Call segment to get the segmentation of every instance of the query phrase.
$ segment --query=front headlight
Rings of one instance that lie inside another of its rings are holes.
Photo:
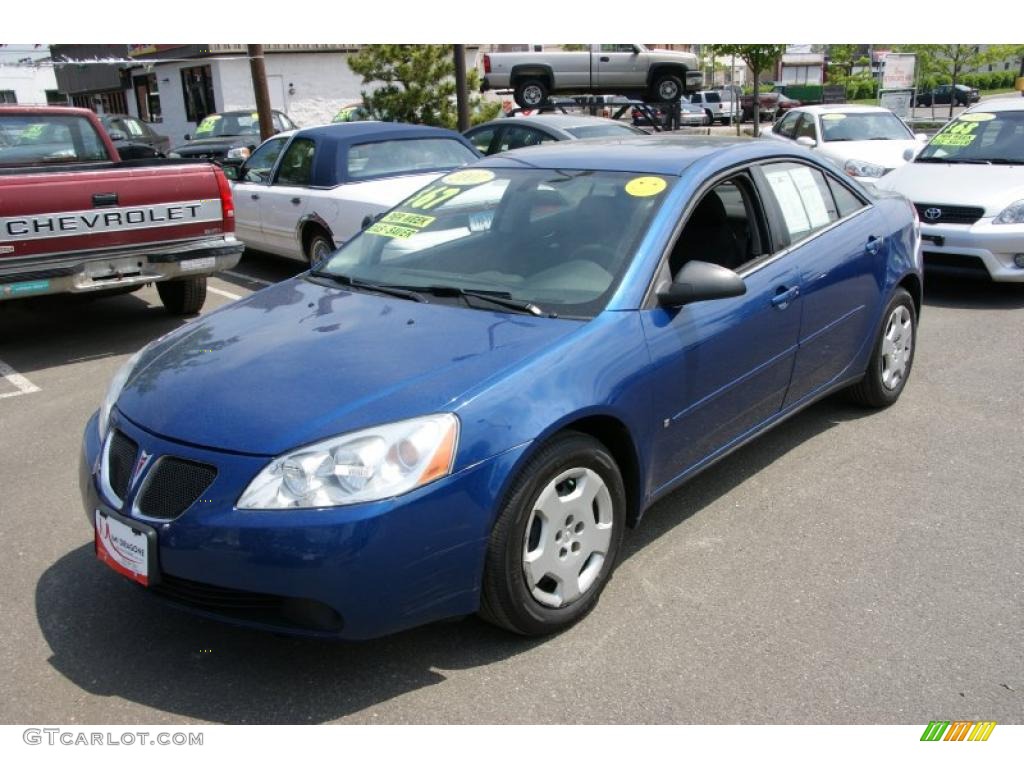
[[[237,147],[229,149],[226,155],[227,159],[247,159],[250,155],[250,151],[248,147]]]
[[[1024,198],[1013,203],[1006,208],[993,220],[993,224],[1020,224],[1024,223]]]
[[[167,155],[168,158],[179,158],[183,157],[178,153],[173,151],[169,151]]]
[[[459,423],[454,414],[439,414],[392,423],[339,436],[297,449],[276,458],[261,471],[241,495],[237,505],[242,510],[330,507],[379,500],[400,495],[450,474],[457,448]]]
[[[112,379],[100,410],[98,425],[101,442],[105,439],[109,428],[109,421],[111,412],[118,398],[131,375],[143,352],[148,347],[144,347],[131,356],[118,370]]]
[[[854,177],[860,177],[879,178],[886,174],[886,169],[882,166],[870,162],[850,159],[846,161],[844,165],[844,171],[848,174]]]

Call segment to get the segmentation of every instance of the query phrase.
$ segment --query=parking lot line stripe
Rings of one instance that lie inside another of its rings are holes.
[[[0,399],[10,397],[38,392],[41,388],[31,382],[27,378],[20,374],[0,359],[0,377],[16,388],[18,392],[11,392],[0,394]]]
[[[240,279],[266,286],[274,285],[274,282],[228,270],[224,270],[221,274],[231,276]]]
[[[233,300],[238,300],[244,297],[240,295],[236,294],[216,288],[211,286],[207,286],[208,291],[217,295]]]

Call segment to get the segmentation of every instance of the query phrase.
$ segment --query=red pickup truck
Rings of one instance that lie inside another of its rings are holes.
[[[58,107],[0,107],[0,301],[57,293],[128,292],[154,282],[164,306],[171,314],[195,314],[205,302],[207,275],[237,265],[244,246],[234,237],[234,208],[229,184],[219,167],[204,162],[158,159],[122,161],[96,116],[88,110]]]

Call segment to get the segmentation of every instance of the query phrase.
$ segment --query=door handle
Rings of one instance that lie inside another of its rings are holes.
[[[881,243],[881,239],[875,236],[871,236],[868,241],[865,247],[865,251],[870,255],[877,255],[880,249]]]
[[[789,303],[799,295],[799,286],[794,286],[788,289],[781,285],[777,290],[776,295],[771,300],[771,305],[776,308],[782,310],[788,307]]]
[[[293,197],[290,201],[293,205],[298,205],[301,203],[301,199],[297,197]]]
[[[261,197],[258,194],[254,193],[251,194],[251,199],[253,200],[257,200]]]
[[[607,56],[602,56],[601,58],[600,56],[600,61],[606,63],[610,61],[610,58]]]

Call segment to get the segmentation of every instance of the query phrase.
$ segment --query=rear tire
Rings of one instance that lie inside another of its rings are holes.
[[[662,102],[675,102],[683,95],[684,89],[683,82],[678,76],[672,75],[661,75],[656,77],[652,83],[649,97],[651,101]]]
[[[194,277],[157,283],[157,290],[165,310],[170,314],[176,316],[184,316],[197,314],[205,303],[207,288],[207,277]]]
[[[848,395],[853,402],[869,408],[885,408],[896,402],[904,388],[911,371],[916,341],[917,314],[912,298],[906,290],[898,288],[884,311],[881,324],[866,372],[862,380],[849,388]]]
[[[514,100],[522,109],[535,109],[547,102],[549,93],[547,85],[541,80],[534,78],[529,78],[520,81],[516,86],[514,92]]]
[[[321,229],[317,228],[306,239],[305,255],[310,267],[315,266],[319,261],[328,257],[336,249],[332,239],[326,232]]]
[[[519,634],[537,636],[561,631],[583,618],[594,607],[615,566],[625,525],[626,496],[620,471],[604,445],[588,435],[567,431],[543,447],[523,468],[505,496],[487,548],[481,595],[480,615],[484,620]]]

